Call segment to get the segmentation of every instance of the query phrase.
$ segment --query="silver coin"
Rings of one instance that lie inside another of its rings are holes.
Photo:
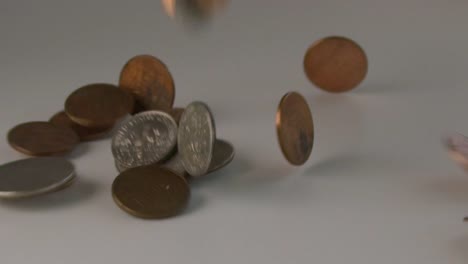
[[[74,166],[68,161],[66,159],[54,157],[45,157],[43,158],[34,158],[21,160],[13,162],[0,166],[0,198],[21,198],[34,196],[44,194],[55,191],[68,186],[71,183],[75,176]]]
[[[174,172],[179,175],[183,176],[187,173],[183,164],[182,161],[181,155],[178,153],[175,154],[175,155],[164,164],[164,167]]]
[[[233,145],[225,140],[217,139],[214,146],[214,151],[212,160],[208,173],[210,173],[218,170],[226,166],[234,159],[235,153]]]
[[[181,118],[178,134],[178,152],[180,153],[185,170],[193,177],[199,177],[205,175],[209,170],[213,154],[214,144],[216,136],[215,133],[215,127],[212,115],[207,105],[201,102],[193,102],[187,106]]]
[[[459,164],[466,169],[468,169],[468,137],[465,136],[461,134],[452,134],[445,139],[444,142],[452,158]]]
[[[130,168],[147,165],[154,164],[166,158],[175,148],[177,140],[177,125],[173,118],[168,114],[160,111],[147,111],[136,115],[123,124],[118,130],[112,140],[112,153],[119,164],[126,168]]]
[[[115,166],[118,172],[121,173],[129,169],[126,167],[117,160],[115,158]]]

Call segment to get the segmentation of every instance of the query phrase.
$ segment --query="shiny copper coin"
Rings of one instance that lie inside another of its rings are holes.
[[[62,126],[70,128],[76,132],[79,137],[81,141],[89,141],[97,139],[106,135],[111,131],[113,127],[95,128],[90,128],[82,126],[73,122],[67,114],[63,110],[53,116],[49,121],[50,122],[58,126]]]
[[[179,122],[183,113],[185,109],[184,108],[180,108],[176,107],[176,108],[171,109],[168,113],[173,117],[177,124],[179,124]]]
[[[65,103],[65,111],[72,121],[82,126],[89,127],[109,127],[114,125],[117,121],[130,113],[134,106],[134,98],[128,93],[110,84],[91,84],[80,88],[72,93],[67,99]]]
[[[121,89],[131,92],[136,98],[139,105],[142,106],[144,110],[158,110],[167,111],[171,109],[173,105],[175,97],[175,88],[173,79],[166,65],[158,59],[149,55],[141,55],[133,58],[128,61],[121,71],[119,84]]]
[[[298,92],[290,92],[283,97],[279,105],[276,117],[276,125],[278,138],[281,149],[284,155],[289,162],[294,165],[302,165],[307,161],[312,151],[314,138],[314,129],[312,115],[305,99]]]
[[[360,84],[364,79],[368,70],[368,63],[366,55],[364,51],[358,44],[351,40],[344,37],[338,37],[334,36],[322,39],[314,43],[307,51],[304,60],[304,66],[305,72],[310,81],[323,90],[334,93],[345,92],[351,90]]]
[[[167,169],[154,165],[139,167],[129,169],[121,173],[115,180],[112,186],[112,192],[114,200],[119,207],[131,215],[142,218],[155,219],[166,218],[177,215],[187,206],[190,195],[190,189],[186,180],[182,177]]]
[[[9,131],[7,138],[11,147],[24,154],[32,156],[48,156],[65,154],[73,149],[79,142],[79,137],[72,129],[65,127],[55,125],[49,122],[30,122],[28,123],[20,124]]]

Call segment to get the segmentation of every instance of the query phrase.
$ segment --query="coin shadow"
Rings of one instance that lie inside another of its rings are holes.
[[[426,198],[430,200],[434,199],[436,203],[437,202],[448,202],[452,204],[456,204],[465,205],[468,203],[468,178],[460,177],[462,178],[457,178],[449,177],[449,175],[443,175],[436,177],[432,177],[431,176],[432,180],[426,180],[416,187],[419,190],[415,190],[423,193],[428,196]]]
[[[306,176],[329,175],[336,175],[335,171],[349,170],[353,170],[351,169],[355,167],[360,165],[361,159],[356,155],[352,155],[349,153],[341,153],[328,158],[322,160],[316,163],[305,169],[303,175]]]
[[[91,144],[88,142],[83,142],[85,143],[80,143],[72,152],[67,155],[66,154],[66,158],[72,159],[76,159],[85,155],[89,152],[91,148]]]
[[[183,211],[182,216],[192,214],[198,211],[204,206],[206,201],[205,201],[204,197],[200,194],[192,191],[192,192],[189,204],[188,205],[184,212]]]
[[[58,209],[72,206],[90,199],[97,192],[98,186],[93,182],[81,179],[76,179],[70,186],[52,193],[34,197],[19,199],[12,199],[0,200],[0,205],[15,209],[29,211],[38,211]]]

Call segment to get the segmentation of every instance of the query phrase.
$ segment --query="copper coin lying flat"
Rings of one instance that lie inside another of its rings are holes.
[[[173,105],[175,97],[175,88],[173,79],[166,65],[158,59],[149,55],[141,55],[133,58],[128,61],[121,71],[119,83],[120,88],[130,92],[136,97],[138,104],[144,108],[144,110],[158,110],[167,111],[171,109]]]
[[[30,122],[28,123],[20,124],[9,131],[7,138],[11,147],[24,154],[32,156],[40,156],[59,155],[64,154],[72,150],[79,142],[79,137],[72,129],[65,127],[55,125],[49,122]]]
[[[72,93],[67,99],[65,105],[65,111],[72,121],[82,126],[89,127],[111,127],[119,120],[131,112],[134,106],[134,99],[131,94],[128,93],[111,84],[92,84],[80,88]]]
[[[138,167],[127,170],[120,174],[115,180],[112,186],[112,191],[114,200],[119,207],[131,215],[142,218],[155,219],[166,218],[177,215],[187,206],[190,195],[190,189],[186,180],[182,177],[167,169],[162,168],[157,165],[150,165],[148,166]]]
[[[298,92],[290,92],[283,97],[279,105],[276,117],[276,124],[279,143],[282,151],[287,160],[294,165],[302,165],[307,161],[312,151],[314,138],[314,129],[312,115],[305,99]]]
[[[70,128],[76,132],[79,137],[81,141],[89,141],[97,139],[105,135],[111,131],[113,127],[95,128],[90,128],[82,126],[73,122],[65,112],[61,111],[53,116],[49,121],[50,122],[58,126],[62,126]]]
[[[334,93],[346,92],[353,89],[363,81],[368,71],[368,63],[366,55],[364,51],[358,44],[351,40],[344,37],[338,37],[335,36],[322,39],[312,44],[306,53],[304,60],[304,66],[305,72],[310,81],[323,90]]]

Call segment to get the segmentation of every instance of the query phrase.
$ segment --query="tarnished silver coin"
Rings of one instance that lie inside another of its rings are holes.
[[[119,164],[124,168],[131,168],[141,166],[154,164],[168,157],[175,148],[177,140],[177,125],[173,118],[167,113],[159,111],[146,111],[138,114],[129,119],[119,128],[112,140],[112,153]]]
[[[118,172],[121,173],[129,169],[129,168],[126,167],[117,160],[115,158],[115,166]]]
[[[215,141],[213,157],[211,163],[208,173],[210,173],[218,170],[228,165],[233,159],[235,155],[235,153],[233,145],[225,140],[218,139]]]
[[[0,166],[0,198],[22,198],[35,196],[48,193],[59,190],[69,185],[75,177],[75,170],[73,164],[64,158],[52,157],[46,157],[42,158],[34,158],[21,160],[13,162]]]
[[[164,167],[174,172],[179,175],[183,176],[187,173],[183,164],[182,161],[181,155],[178,153],[176,153],[173,157],[166,162],[163,167]]]
[[[201,102],[193,102],[187,106],[180,120],[178,135],[178,151],[181,156],[184,167],[189,174],[194,177],[199,177],[205,175],[209,170],[211,162],[213,156],[214,144],[216,136],[215,130],[215,126],[212,115],[208,106]]]

